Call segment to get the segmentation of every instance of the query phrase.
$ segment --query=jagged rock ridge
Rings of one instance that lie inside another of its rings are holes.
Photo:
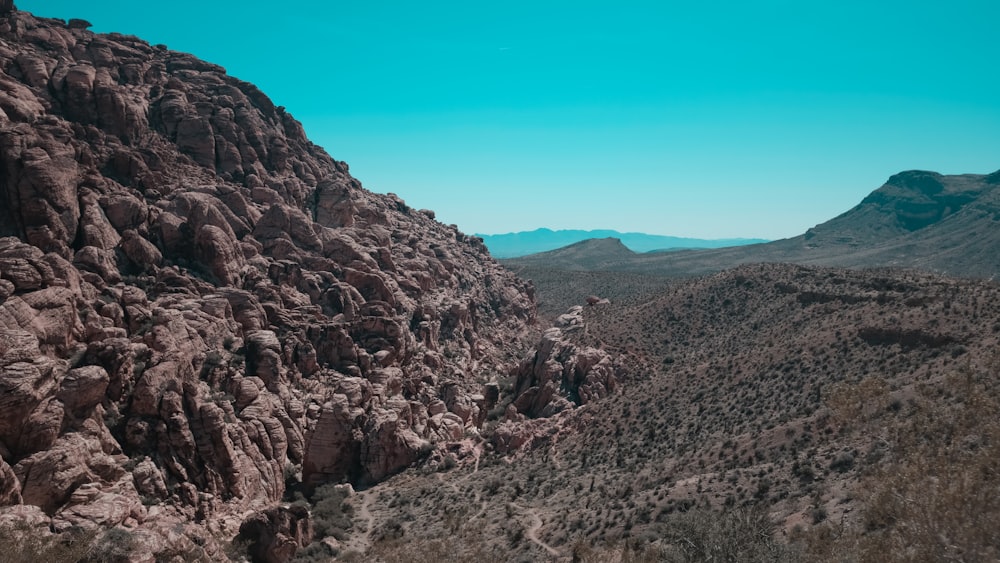
[[[123,525],[137,531],[150,554],[192,541],[164,531],[176,523],[203,522],[188,533],[205,541],[211,531],[235,534],[242,513],[282,498],[289,470],[314,483],[330,480],[376,481],[414,462],[429,442],[457,439],[481,425],[487,409],[482,384],[507,369],[521,331],[535,318],[532,289],[490,259],[481,241],[442,224],[394,196],[369,193],[335,160],[307,139],[300,124],[254,86],[227,75],[221,67],[121,34],[96,35],[79,26],[16,11],[0,17],[0,436],[0,505],[10,505],[57,530],[72,526]]]

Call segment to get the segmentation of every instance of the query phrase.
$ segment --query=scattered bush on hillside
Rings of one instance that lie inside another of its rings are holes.
[[[627,543],[624,547],[595,548],[582,541],[573,546],[572,557],[573,562],[588,563],[657,563],[664,560],[664,552],[660,547],[653,545],[647,545],[643,547],[635,547]]]
[[[502,551],[491,549],[487,544],[472,545],[468,542],[453,538],[426,540],[400,539],[396,539],[377,541],[369,554],[373,554],[377,560],[387,563],[438,562],[442,561],[480,563],[501,563],[511,560]],[[474,551],[467,551],[471,546]]]
[[[128,563],[134,560],[133,552],[136,547],[136,536],[131,532],[122,528],[110,528],[97,539],[85,561],[96,563]]]
[[[664,551],[662,560],[674,563],[723,562],[742,563],[768,562],[773,563],[796,561],[795,551],[775,540],[775,525],[764,508],[751,505],[720,513],[705,509],[695,509],[671,515],[666,524],[667,530],[664,539],[669,545]]]
[[[857,383],[840,382],[830,387],[824,395],[827,406],[833,411],[835,419],[842,425],[850,425],[859,423],[881,415],[890,403],[889,388],[885,380],[879,377],[868,377]]]
[[[830,525],[813,530],[804,540],[811,559],[832,560],[851,554],[849,559],[865,562],[995,561],[1000,557],[1000,488],[1000,422],[995,415],[1000,409],[1000,373],[995,361],[990,368],[979,371],[966,367],[938,382],[917,384],[915,398],[893,416],[883,417],[890,450],[870,477],[862,481],[859,491],[867,491],[860,522],[854,526]]]
[[[866,538],[862,545],[863,559],[871,561],[975,561],[996,560],[1000,555],[1000,487],[1000,423],[995,415],[1000,411],[1000,383],[995,372],[978,374],[967,368],[937,384],[922,385],[910,415],[894,428],[894,460],[874,477],[864,515]]]

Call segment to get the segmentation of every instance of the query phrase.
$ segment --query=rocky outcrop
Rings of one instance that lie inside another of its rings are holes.
[[[242,523],[239,534],[240,539],[248,544],[249,555],[254,563],[283,563],[290,560],[298,548],[308,545],[313,539],[313,530],[309,512],[306,508],[299,506],[286,507],[274,507],[255,513]]]
[[[565,313],[557,317],[555,321],[555,325],[565,331],[570,331],[575,330],[584,326],[583,311],[583,306],[573,306]]]
[[[337,161],[307,139],[300,124],[257,89],[209,63],[121,34],[95,35],[81,22],[40,19],[15,11],[0,19],[0,503],[40,506],[53,528],[125,526],[154,549],[195,549],[172,539],[164,523],[221,522],[217,535],[235,534],[236,516],[281,500],[287,477],[300,471],[308,483],[336,480],[375,482],[421,459],[431,442],[460,439],[485,421],[484,383],[508,368],[503,359],[517,352],[516,337],[535,315],[531,288],[491,260],[481,240],[442,224],[394,196],[371,194]],[[286,553],[281,541],[267,553]]]
[[[0,459],[0,506],[5,506],[21,504],[23,501],[21,494],[21,487],[16,475],[6,461]]]
[[[516,374],[512,416],[519,414],[532,418],[547,417],[571,408],[602,398],[615,391],[619,385],[620,369],[606,352],[592,347],[580,348],[566,339],[563,330],[557,327],[545,331],[533,355],[521,362]],[[560,317],[560,323],[573,329],[580,328],[583,322],[580,308],[575,307],[571,312]]]

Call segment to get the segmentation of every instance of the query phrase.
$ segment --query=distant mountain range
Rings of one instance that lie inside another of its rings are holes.
[[[648,234],[635,232],[623,233],[613,230],[555,230],[541,228],[536,230],[494,235],[482,234],[475,235],[482,238],[493,256],[499,258],[513,258],[553,250],[586,240],[616,238],[631,251],[641,253],[655,251],[698,248],[710,249],[768,242],[764,239],[735,238],[731,239],[701,239]]]
[[[906,171],[895,175],[852,209],[795,237],[762,244],[717,249],[638,254],[612,241],[592,240],[556,250],[505,261],[511,266],[529,266],[566,270],[631,272],[672,276],[699,275],[753,262],[787,262],[825,266],[914,268],[957,276],[994,278],[1000,275],[1000,171],[987,175],[947,175],[926,171]]]

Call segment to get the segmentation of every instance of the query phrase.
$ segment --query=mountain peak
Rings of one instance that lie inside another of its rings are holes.
[[[853,208],[808,230],[802,235],[765,244],[676,252],[632,254],[604,252],[588,258],[584,251],[594,249],[587,245],[510,260],[512,264],[551,269],[625,271],[629,272],[674,275],[703,274],[750,262],[782,262],[859,267],[907,267],[932,270],[961,276],[992,277],[1000,270],[1000,231],[996,227],[1000,217],[1000,170],[989,175],[975,174],[946,175],[924,170],[911,170],[895,174]]]
[[[619,237],[603,237],[584,240],[568,246],[564,250],[572,249],[579,250],[585,249],[593,251],[598,250],[606,252],[610,252],[634,254],[622,241]]]
[[[526,231],[502,234],[478,234],[484,241],[493,256],[500,258],[512,258],[550,251],[588,240],[612,239],[617,240],[630,251],[640,253],[688,248],[716,248],[768,242],[762,239],[739,238],[721,239],[701,239],[651,234],[636,232],[621,232],[607,229],[591,230],[554,230],[546,228],[540,228],[533,231]]]
[[[937,172],[918,170],[911,170],[898,173],[890,177],[885,185],[898,187],[929,195],[940,193],[943,189],[942,180],[943,176]]]
[[[859,206],[833,221],[860,220],[878,229],[888,229],[903,232],[913,232],[927,227],[949,217],[980,196],[984,190],[984,177],[973,175],[945,176],[935,172],[913,170],[893,175],[886,183],[863,200]],[[865,210],[875,212],[875,216],[866,214]]]
[[[596,258],[622,257],[636,254],[624,244],[621,239],[614,237],[605,237],[603,238],[593,238],[580,241],[558,249],[542,253],[536,256],[560,257],[564,257],[572,255],[585,255]]]
[[[612,237],[588,239],[574,243],[564,247],[511,260],[510,263],[529,263],[569,270],[579,270],[584,271],[605,268],[609,265],[626,261],[638,255],[626,247],[619,238]]]

